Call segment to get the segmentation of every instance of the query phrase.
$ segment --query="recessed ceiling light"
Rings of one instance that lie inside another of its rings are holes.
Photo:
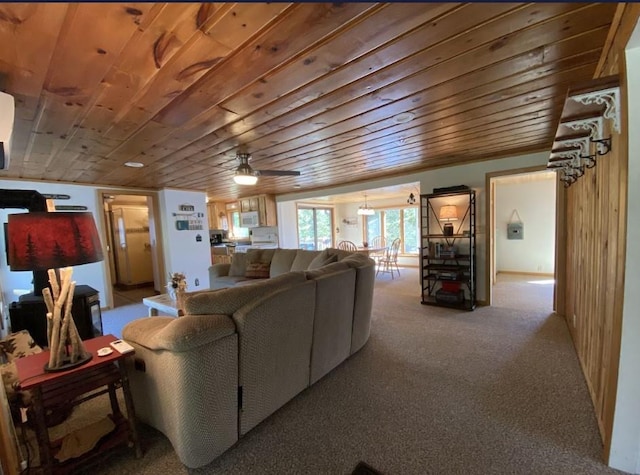
[[[407,113],[400,113],[393,117],[394,122],[398,123],[398,124],[410,122],[415,117],[413,113],[409,112],[405,112]]]
[[[128,167],[135,168],[139,168],[144,167],[144,164],[140,162],[125,162],[124,165]]]

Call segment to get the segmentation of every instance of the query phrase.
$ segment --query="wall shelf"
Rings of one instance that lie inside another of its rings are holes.
[[[567,188],[585,174],[585,169],[596,167],[597,160],[611,151],[611,143],[610,128],[619,133],[620,125],[620,101],[619,80],[617,76],[610,76],[575,85],[568,90],[560,120],[556,132],[547,167],[549,169],[556,170],[562,174],[561,179]]]

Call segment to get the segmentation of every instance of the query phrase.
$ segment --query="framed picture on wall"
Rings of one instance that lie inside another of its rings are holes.
[[[342,222],[343,224],[348,227],[356,227],[358,222],[358,218],[356,217],[347,217],[342,220]]]

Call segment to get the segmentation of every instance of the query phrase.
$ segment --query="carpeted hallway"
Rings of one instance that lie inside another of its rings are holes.
[[[381,276],[377,278],[371,339],[363,349],[258,426],[215,462],[190,473],[269,474],[348,474],[361,459],[387,474],[479,474],[496,473],[549,474],[568,473],[595,474],[616,473],[601,462],[602,447],[588,392],[564,321],[551,313],[551,284],[529,284],[521,279],[501,278],[495,288],[495,306],[464,312],[420,305],[417,269],[402,269],[402,279]],[[141,425],[145,456],[137,461],[129,449],[114,450],[103,462],[87,469],[87,473],[176,474],[189,472],[177,459],[167,439],[157,431]]]

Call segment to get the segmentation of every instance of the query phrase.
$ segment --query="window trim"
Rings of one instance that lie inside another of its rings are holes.
[[[381,222],[380,227],[384,234],[385,222],[385,211],[390,210],[400,210],[400,227],[401,249],[399,255],[410,257],[419,256],[419,249],[415,253],[407,252],[405,251],[404,224],[404,209],[416,209],[417,224],[416,235],[419,244],[420,241],[419,204],[414,205],[404,206],[392,205],[381,207],[376,207],[375,211],[380,213],[380,218]],[[368,228],[368,222],[369,216],[363,216],[363,240],[368,240],[369,238],[367,234]]]
[[[300,248],[299,216],[298,215],[300,209],[310,209],[314,211],[314,234],[317,241],[317,221],[315,218],[315,211],[318,209],[329,210],[331,214],[331,243],[330,247],[335,247],[335,225],[336,213],[335,206],[331,204],[326,204],[296,203],[296,238],[298,242],[298,248]],[[318,247],[316,241],[315,245]]]

